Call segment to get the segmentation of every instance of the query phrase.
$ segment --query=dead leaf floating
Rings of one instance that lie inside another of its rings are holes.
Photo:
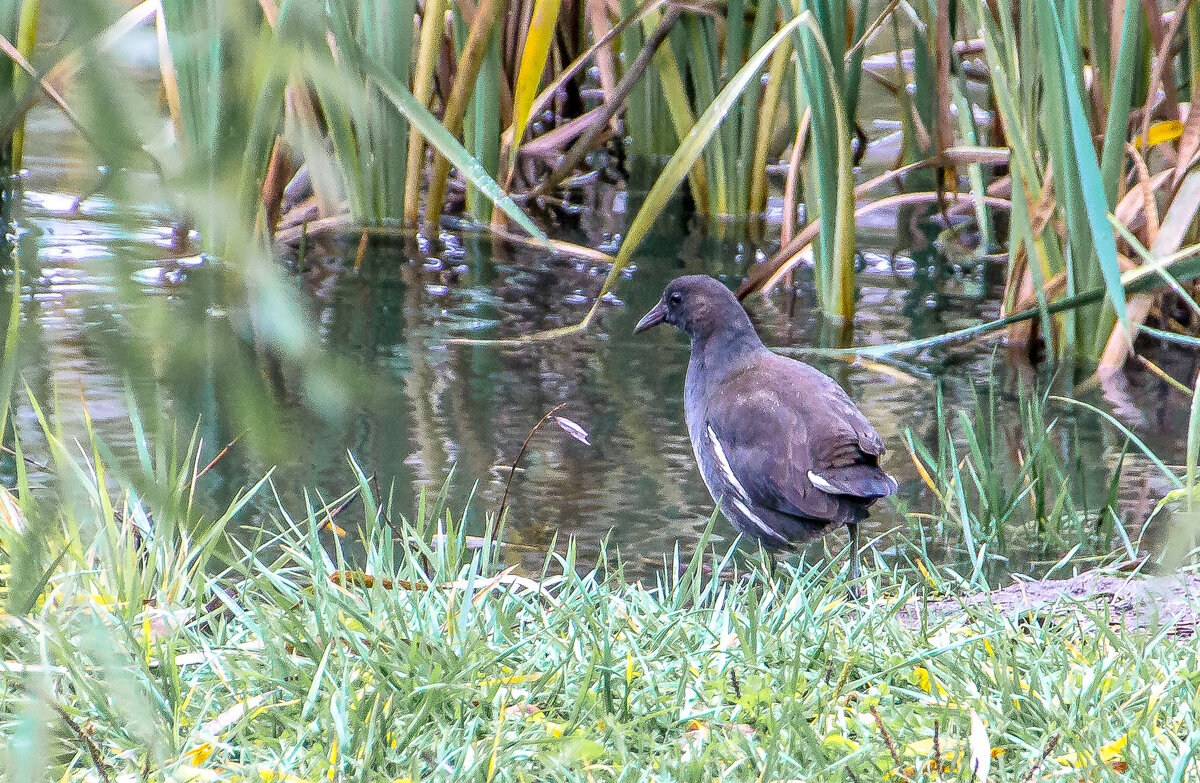
[[[574,421],[565,417],[555,415],[553,418],[560,428],[577,440],[586,445],[591,445],[588,432],[584,428]]]

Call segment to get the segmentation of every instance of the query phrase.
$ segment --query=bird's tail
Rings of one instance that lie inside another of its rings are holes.
[[[894,494],[898,488],[897,481],[876,465],[856,464],[849,466],[830,468],[821,471],[818,478],[831,489],[820,488],[830,493],[868,500],[874,500]]]

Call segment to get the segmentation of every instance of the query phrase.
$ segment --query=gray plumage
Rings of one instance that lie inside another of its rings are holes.
[[[878,464],[885,451],[883,440],[836,382],[807,364],[777,355],[765,348],[740,303],[724,285],[708,276],[687,276],[671,281],[658,304],[638,323],[639,332],[663,322],[679,327],[691,337],[691,355],[685,383],[685,410],[688,430],[701,473],[712,495],[735,528],[759,541],[768,550],[790,549],[825,533],[829,528],[846,525],[854,536],[874,501],[894,493],[898,485]]]

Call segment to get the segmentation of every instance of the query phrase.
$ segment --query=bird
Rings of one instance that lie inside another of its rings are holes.
[[[673,325],[691,337],[691,352],[684,385],[685,419],[694,454],[704,481],[720,510],[736,530],[758,543],[770,555],[790,551],[844,525],[853,543],[849,577],[857,583],[861,525],[873,503],[898,491],[897,483],[879,464],[886,451],[884,441],[838,383],[810,365],[778,354],[765,347],[739,300],[724,284],[707,274],[678,277],[667,285],[658,303],[635,325],[635,335],[661,324]]]

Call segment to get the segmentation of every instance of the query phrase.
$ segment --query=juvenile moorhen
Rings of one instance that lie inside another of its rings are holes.
[[[754,538],[769,552],[792,549],[842,524],[848,527],[853,544],[851,578],[858,578],[859,523],[867,517],[869,507],[877,500],[897,492],[897,482],[878,465],[886,449],[881,438],[837,382],[807,364],[775,354],[764,347],[747,314],[731,291],[714,278],[699,275],[676,278],[666,288],[660,301],[636,324],[635,334],[664,323],[678,327],[691,337],[691,356],[685,380],[685,411],[688,431],[703,479],[727,519],[739,531]]]

